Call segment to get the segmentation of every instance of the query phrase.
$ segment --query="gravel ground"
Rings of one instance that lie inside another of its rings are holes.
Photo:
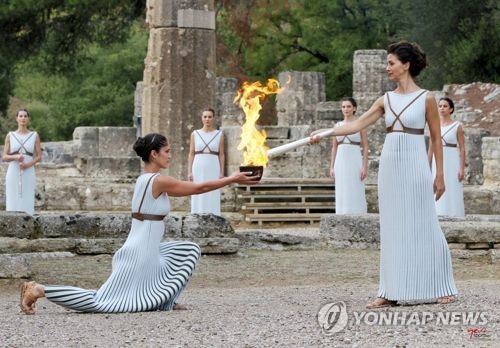
[[[284,347],[426,347],[430,346],[469,347],[500,347],[500,271],[498,265],[488,264],[479,259],[454,260],[454,271],[460,293],[459,301],[448,305],[425,304],[400,306],[379,310],[374,314],[367,314],[366,320],[356,325],[354,313],[366,311],[365,304],[376,294],[378,277],[378,250],[317,250],[280,252],[248,250],[233,256],[204,256],[181,299],[190,308],[186,311],[155,312],[126,314],[84,314],[68,311],[45,300],[38,303],[36,316],[21,315],[18,308],[20,281],[0,281],[0,305],[3,311],[0,321],[0,346],[13,347],[113,347],[134,346],[157,347]],[[34,265],[35,279],[41,282],[67,284],[93,288],[98,287],[109,273],[111,257],[107,256],[90,256],[44,260]],[[390,315],[428,312],[436,318],[440,312],[459,312],[485,312],[487,321],[485,325],[462,324],[461,320],[455,325],[437,325],[434,319],[425,324],[414,322],[409,325],[373,325],[373,317],[382,313]],[[346,304],[349,317],[346,329],[328,336],[323,334],[317,321],[318,311],[325,304],[341,301]],[[468,329],[476,328],[482,331],[471,338]]]

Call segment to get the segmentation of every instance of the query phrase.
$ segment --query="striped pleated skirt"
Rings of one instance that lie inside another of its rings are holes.
[[[164,226],[162,221],[138,221],[134,220],[130,234],[125,243],[115,254],[112,261],[112,273],[106,282],[97,290],[88,290],[70,286],[63,286],[49,285],[45,287],[46,298],[51,301],[66,308],[83,312],[110,313],[135,312],[172,309],[177,299],[189,280],[200,256],[200,249],[198,245],[188,241],[160,242],[163,235]]]
[[[378,296],[390,300],[427,300],[458,294],[454,281],[450,254],[447,242],[439,224],[434,201],[432,174],[427,159],[424,136],[401,133],[389,133],[386,138],[380,160],[378,179],[380,222],[380,282]]]

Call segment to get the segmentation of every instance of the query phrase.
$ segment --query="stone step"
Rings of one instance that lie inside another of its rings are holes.
[[[332,244],[342,247],[354,247],[359,246],[376,245],[380,242],[379,229],[379,214],[346,215],[323,214],[320,224],[320,234]],[[496,215],[492,216],[473,215],[463,218],[444,218],[440,219],[440,225],[446,238],[449,243],[464,243],[468,244],[485,243],[491,247],[500,244],[500,216]]]

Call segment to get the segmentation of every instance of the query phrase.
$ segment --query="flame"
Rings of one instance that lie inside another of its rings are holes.
[[[268,161],[267,152],[270,149],[265,145],[266,135],[265,131],[260,131],[256,129],[255,125],[260,116],[260,111],[262,108],[260,102],[265,96],[278,93],[281,91],[278,80],[272,79],[268,79],[267,84],[263,86],[259,81],[252,83],[244,82],[240,90],[234,100],[234,103],[238,101],[245,114],[245,122],[242,127],[241,141],[237,148],[239,150],[243,150],[244,161],[243,165],[266,166]]]

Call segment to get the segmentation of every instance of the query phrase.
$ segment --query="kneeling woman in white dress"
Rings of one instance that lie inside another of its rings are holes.
[[[367,175],[368,159],[368,143],[366,129],[351,135],[333,137],[332,144],[330,174],[335,183],[335,208],[336,214],[362,214],[367,212],[364,181]],[[342,101],[342,112],[345,120],[340,122],[335,126],[339,126],[353,122],[356,118],[354,115],[356,111],[357,105],[356,101],[352,98],[347,98]],[[363,159],[361,155],[360,146],[363,151]]]
[[[40,137],[37,133],[28,129],[30,118],[29,111],[25,109],[21,109],[17,112],[16,119],[18,126],[16,131],[10,132],[6,136],[2,159],[6,162],[10,162],[7,171],[5,184],[6,186],[6,211],[11,211],[24,212],[30,215],[34,215],[36,177],[35,172],[35,164],[40,162],[42,153]]]
[[[189,156],[188,157],[188,179],[196,183],[221,178],[224,176],[224,164],[225,160],[224,151],[224,137],[222,131],[215,129],[215,110],[208,108],[203,111],[201,119],[203,124],[202,128],[194,131],[191,135]],[[220,190],[215,190],[207,193],[191,196],[191,213],[211,213],[216,215],[220,215]]]
[[[446,191],[436,203],[437,214],[442,216],[465,217],[464,209],[463,188],[465,161],[464,133],[460,122],[451,120],[451,115],[454,111],[454,104],[452,100],[448,98],[441,98],[438,105],[441,129],[441,139],[443,151],[444,176]],[[429,147],[428,156],[432,166],[433,177],[436,177],[436,165],[433,159],[432,146],[432,141]]]
[[[169,213],[169,196],[184,196],[206,192],[234,183],[247,185],[257,183],[257,177],[247,176],[248,172],[242,173],[236,172],[232,176],[200,183],[194,183],[187,181],[180,181],[168,176],[160,175],[160,170],[168,167],[171,158],[170,147],[165,136],[158,134],[149,134],[135,142],[134,149],[144,162],[144,173],[138,177],[132,201],[132,220],[131,229],[125,244],[114,254],[112,262],[112,273],[105,283],[97,290],[87,290],[72,286],[42,285],[33,281],[24,283],[21,290],[21,309],[26,314],[34,314],[37,299],[44,297],[54,303],[73,310],[83,312],[113,313],[179,309],[186,308],[176,303],[178,298],[191,276],[200,255],[199,245],[189,241],[179,241],[161,242],[165,229],[163,218]]]

